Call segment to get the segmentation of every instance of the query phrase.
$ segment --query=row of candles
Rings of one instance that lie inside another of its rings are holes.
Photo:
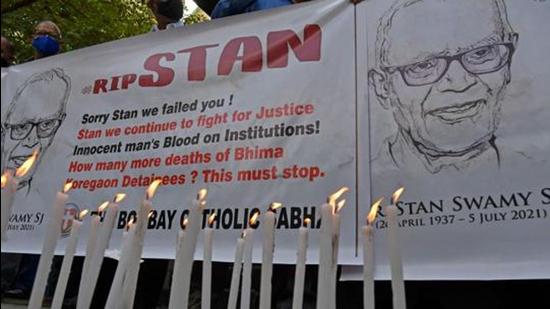
[[[147,189],[136,219],[128,224],[123,234],[118,264],[107,300],[106,308],[132,308],[134,300],[147,223],[152,209],[152,199],[161,180],[155,180]],[[349,189],[344,187],[328,197],[327,202],[321,206],[321,225],[319,241],[319,264],[317,294],[317,309],[336,308],[336,290],[340,229],[340,212],[346,201],[338,199]],[[126,194],[117,194],[112,202],[105,202],[98,207],[98,213],[106,212],[102,223],[99,216],[93,216],[87,242],[77,304],[77,308],[86,309],[90,307],[105,252],[109,245],[120,203]],[[174,269],[172,278],[169,309],[187,308],[193,259],[199,233],[201,218],[206,202],[207,190],[202,188],[194,199],[188,216],[184,222],[184,228],[178,232]],[[260,215],[257,211],[249,218],[249,225],[241,234],[237,240],[227,309],[236,309],[240,282],[242,277],[240,308],[246,309],[250,308],[252,258],[255,228]],[[47,280],[57,241],[60,235],[65,205],[71,185],[67,182],[62,192],[57,193],[47,224],[40,260],[28,308],[41,308]],[[397,222],[398,210],[395,205],[404,189],[400,188],[392,194],[391,204],[384,208],[387,222],[388,250],[392,277],[393,307],[397,309],[406,308],[404,283]],[[261,219],[263,229],[260,292],[260,309],[271,308],[271,284],[275,243],[275,220],[277,208],[283,207],[281,203],[271,203]],[[367,224],[363,226],[364,308],[374,309],[374,231],[373,224],[383,199],[379,199],[372,206],[367,218]],[[71,232],[66,245],[64,257],[51,308],[61,308],[72,263],[76,248],[83,219],[89,210],[83,210],[72,222]],[[309,233],[310,218],[306,218],[299,232],[292,309],[302,308]],[[204,231],[201,308],[210,308],[211,293],[213,226],[216,214],[212,214]],[[2,239],[5,239],[5,232],[17,186],[17,178],[22,177],[32,164],[32,157],[13,174],[9,173],[2,174]]]

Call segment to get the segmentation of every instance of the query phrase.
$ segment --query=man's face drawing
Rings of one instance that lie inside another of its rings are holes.
[[[6,169],[16,169],[27,159],[31,156],[34,151],[38,151],[39,155],[32,169],[19,181],[24,184],[32,177],[43,155],[52,142],[56,132],[65,117],[65,105],[69,88],[67,80],[62,79],[56,74],[50,74],[49,78],[32,80],[25,85],[18,97],[16,96],[8,109],[7,116],[3,128],[2,166]]]
[[[379,99],[385,107],[392,108],[395,119],[400,129],[408,133],[419,148],[429,153],[460,153],[486,142],[493,136],[498,124],[501,95],[510,78],[510,61],[515,48],[516,36],[505,29],[503,18],[494,1],[469,0],[465,1],[425,1],[403,6],[395,12],[385,34],[385,42],[380,52],[379,69],[370,71],[370,77]]]

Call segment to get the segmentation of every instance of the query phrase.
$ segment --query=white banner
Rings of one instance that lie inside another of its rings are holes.
[[[145,257],[174,258],[177,231],[198,189],[206,187],[209,191],[203,226],[209,213],[216,211],[214,260],[231,261],[236,240],[252,212],[265,211],[272,200],[282,202],[285,207],[277,213],[275,262],[295,263],[297,230],[306,216],[314,217],[307,262],[318,262],[319,205],[340,186],[350,186],[343,211],[339,261],[344,264],[362,264],[361,229],[372,200],[389,195],[400,185],[406,188],[399,205],[405,275],[407,279],[459,279],[550,278],[550,239],[548,235],[550,204],[550,107],[550,62],[543,51],[550,50],[545,34],[550,32],[549,3],[492,0],[432,1],[368,0],[354,6],[346,0],[319,0],[289,7],[226,18],[179,29],[148,34],[67,53],[2,70],[2,169],[18,167],[36,148],[41,152],[39,164],[22,182],[9,223],[8,241],[2,243],[2,252],[37,252],[41,246],[45,214],[65,181],[75,181],[66,210],[67,216],[85,208],[93,209],[120,191],[129,195],[122,205],[110,249],[118,249],[123,227],[136,208],[151,180],[159,176],[164,181],[153,200],[155,212],[149,222],[144,251]],[[376,222],[376,278],[389,278],[383,210]],[[255,257],[261,259],[260,233],[256,235]],[[195,258],[201,259],[201,235]],[[61,253],[67,239],[61,239],[57,253]],[[63,227],[65,237],[71,227],[68,222]]]
[[[359,158],[369,158],[369,166],[360,166],[359,187],[370,187],[371,191],[359,192],[359,201],[373,200],[380,196],[389,196],[398,185],[407,188],[399,204],[402,247],[405,277],[409,279],[473,279],[550,278],[550,161],[550,105],[550,62],[543,51],[550,49],[550,40],[543,39],[550,30],[550,3],[534,1],[430,1],[370,0],[357,6],[359,120],[360,136]],[[388,258],[386,252],[385,221],[380,217],[376,224],[376,277],[389,278]],[[359,220],[364,221],[368,207],[360,207]]]
[[[278,211],[275,261],[294,263],[297,231],[305,217],[320,218],[317,207],[342,185],[353,187],[356,181],[355,152],[355,107],[353,6],[345,1],[319,1],[310,4],[251,14],[135,37],[16,66],[2,73],[2,121],[3,127],[2,168],[16,168],[35,150],[40,150],[39,163],[22,181],[10,220],[7,243],[2,244],[2,251],[37,252],[41,246],[46,214],[56,193],[66,180],[74,183],[67,206],[67,215],[86,208],[93,210],[120,191],[129,195],[122,203],[110,249],[118,249],[123,228],[136,209],[152,179],[161,176],[163,183],[153,199],[155,212],[150,219],[145,241],[144,257],[174,258],[178,229],[199,189],[205,187],[209,192],[203,220],[203,227],[210,212],[216,212],[214,260],[232,260],[237,239],[254,211],[266,211],[271,202],[280,201],[285,207]],[[352,224],[342,226],[342,257],[346,263],[354,262],[354,228]],[[354,195],[347,194],[348,207],[342,212],[343,219],[352,222],[356,216]],[[317,260],[316,241],[312,240],[311,261]],[[256,236],[257,248],[261,248],[261,233]],[[254,250],[255,259],[261,258],[261,250]],[[78,252],[83,253],[85,242],[80,242]],[[202,255],[200,237],[197,259]],[[65,236],[71,226],[64,224]],[[83,235],[90,226],[84,222]],[[57,252],[62,254],[63,238]],[[320,224],[315,220],[315,232]]]

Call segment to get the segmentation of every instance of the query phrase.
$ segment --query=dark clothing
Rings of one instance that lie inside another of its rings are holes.
[[[230,16],[250,12],[263,10],[289,5],[293,3],[291,0],[220,0],[216,5],[213,10],[211,16],[212,19]]]

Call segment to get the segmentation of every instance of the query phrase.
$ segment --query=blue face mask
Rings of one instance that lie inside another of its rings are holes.
[[[54,55],[58,53],[60,48],[59,43],[56,39],[48,35],[38,35],[33,39],[32,44],[32,45],[36,50],[38,52],[43,56],[49,56]]]

